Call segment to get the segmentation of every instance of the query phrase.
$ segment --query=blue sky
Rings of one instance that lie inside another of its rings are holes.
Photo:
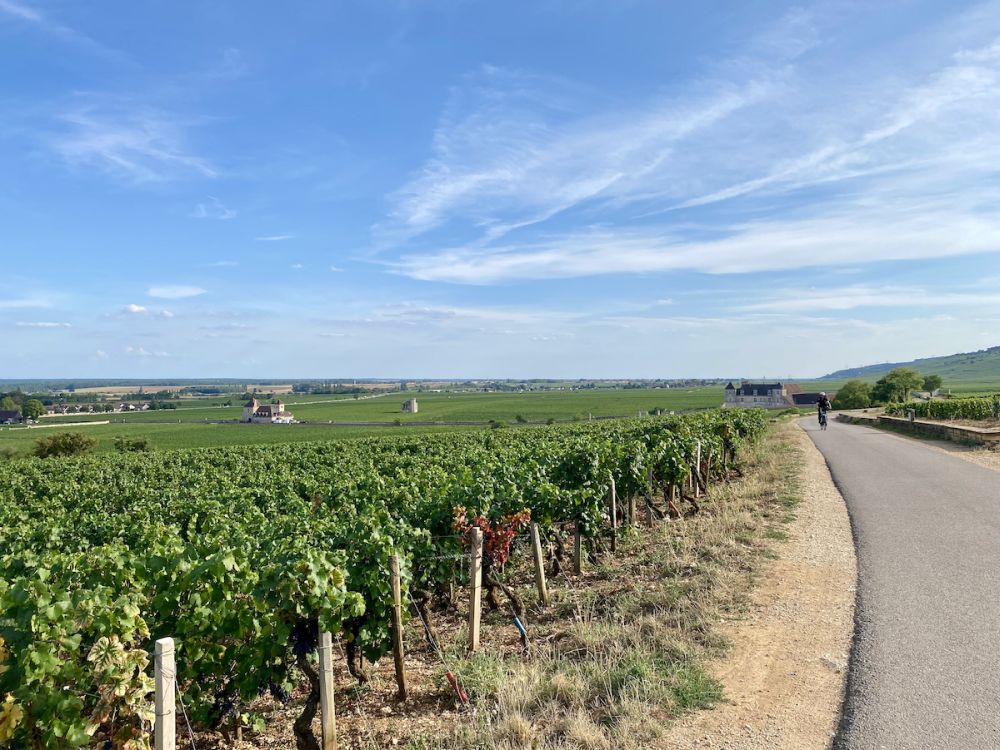
[[[1000,345],[1000,2],[727,2],[371,0],[350,3],[108,2],[0,0],[0,246],[0,319],[5,341],[0,377],[556,377],[811,376],[847,366]]]

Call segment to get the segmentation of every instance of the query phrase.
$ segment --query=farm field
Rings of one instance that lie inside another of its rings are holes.
[[[266,725],[266,715],[251,712],[252,702],[267,694],[284,703],[312,670],[304,655],[315,651],[319,630],[335,633],[350,672],[363,685],[365,668],[389,651],[388,555],[400,557],[403,590],[423,618],[432,618],[428,604],[432,592],[448,592],[472,527],[484,532],[483,580],[489,602],[503,596],[515,613],[524,614],[523,603],[504,589],[501,569],[529,517],[538,524],[556,571],[564,565],[566,523],[575,528],[589,557],[607,553],[610,484],[613,480],[621,498],[643,503],[652,518],[680,514],[667,501],[697,471],[700,481],[725,486],[734,460],[746,455],[765,431],[768,417],[761,411],[714,410],[691,415],[449,435],[233,448],[12,462],[0,468],[0,560],[3,566],[0,589],[0,685],[7,736],[16,745],[30,734],[52,747],[78,747],[145,734],[151,719],[151,641],[166,634],[179,638],[177,677],[191,718],[200,728],[215,727],[235,709],[256,729]],[[712,694],[688,659],[666,652],[657,658],[677,660],[655,684],[679,701],[695,689]],[[310,699],[301,710],[307,728],[315,705]]]
[[[239,418],[243,404],[237,394],[227,396],[217,396],[168,401],[174,408],[148,411],[71,414],[44,417],[42,424],[66,422],[95,421],[112,420],[118,422],[194,422],[235,420]],[[275,394],[290,408],[294,406],[356,402],[351,397],[339,396],[316,396]]]
[[[114,440],[121,436],[129,438],[148,438],[151,450],[163,450],[193,448],[210,448],[246,445],[271,445],[317,441],[354,439],[376,435],[413,435],[445,432],[482,430],[482,427],[435,426],[336,427],[313,425],[246,425],[193,423],[159,424],[129,422],[125,424],[96,424],[92,426],[59,428],[57,424],[35,429],[0,427],[0,451],[6,446],[13,446],[22,456],[30,453],[37,439],[58,432],[81,432],[99,441],[94,451],[103,452],[114,451]]]
[[[484,422],[495,420],[513,422],[519,414],[530,421],[585,419],[590,415],[627,417],[656,408],[678,411],[719,407],[723,399],[723,390],[719,387],[698,388],[555,391],[540,391],[521,393],[397,393],[357,400],[340,396],[294,396],[282,397],[287,409],[302,421],[377,422],[475,421]],[[79,421],[124,420],[128,423],[143,422],[201,422],[239,419],[243,404],[236,400],[229,408],[222,407],[220,399],[214,398],[207,407],[194,400],[179,403],[176,409],[123,414],[101,414],[69,415],[45,418],[43,424]],[[413,396],[419,400],[419,414],[403,414],[400,408],[402,401]]]

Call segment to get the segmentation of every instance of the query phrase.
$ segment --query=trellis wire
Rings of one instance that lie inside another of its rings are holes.
[[[468,703],[468,697],[464,690],[458,682],[457,676],[455,677],[441,648],[432,634],[428,623],[408,588],[407,595],[414,608],[417,612],[423,626],[425,634],[433,649],[445,668],[448,675],[452,675],[453,685],[458,696],[464,705]]]

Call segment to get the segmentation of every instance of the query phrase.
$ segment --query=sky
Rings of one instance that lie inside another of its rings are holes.
[[[0,323],[4,341],[0,378],[129,377],[343,378],[810,377],[846,367],[1000,346],[1000,2],[905,0],[800,3],[708,0],[696,3],[629,0],[246,2],[0,0]]]

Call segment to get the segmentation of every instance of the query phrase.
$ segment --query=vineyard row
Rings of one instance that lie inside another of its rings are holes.
[[[249,707],[263,693],[286,700],[299,674],[309,676],[317,706],[319,681],[312,660],[322,633],[338,634],[350,671],[360,682],[367,679],[365,667],[391,651],[395,601],[389,560],[397,560],[400,591],[428,623],[433,600],[446,595],[455,581],[454,557],[466,554],[473,528],[482,533],[481,580],[491,607],[504,595],[516,612],[524,605],[498,575],[519,532],[533,522],[547,553],[549,570],[557,575],[564,564],[567,530],[576,529],[575,561],[585,546],[592,557],[615,540],[606,533],[619,519],[606,498],[613,484],[624,499],[644,498],[647,516],[680,515],[681,488],[698,476],[722,478],[724,461],[697,460],[698,452],[732,462],[766,427],[763,412],[737,410],[582,425],[443,436],[191,451],[148,455],[14,462],[0,469],[0,640],[0,745],[54,748],[87,746],[100,739],[127,750],[146,747],[156,711],[149,656],[153,641],[167,635],[177,640],[177,673],[192,720],[201,727],[217,727],[238,712],[257,722]],[[300,748],[312,743],[307,706],[295,727]],[[652,501],[660,489],[666,498],[662,507]]]

